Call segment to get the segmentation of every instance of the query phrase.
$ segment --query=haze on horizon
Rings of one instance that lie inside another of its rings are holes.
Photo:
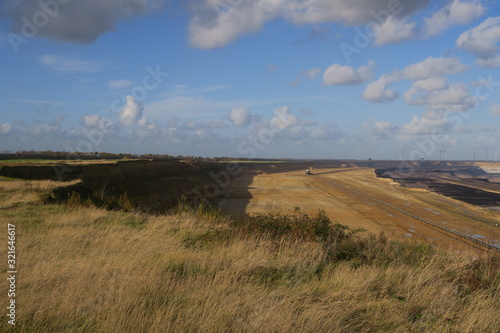
[[[440,159],[440,151],[446,150],[446,159],[460,160],[485,159],[493,160],[500,150],[500,99],[498,92],[500,85],[500,6],[496,0],[360,0],[347,2],[339,0],[194,0],[190,1],[160,0],[22,0],[0,4],[0,53],[2,58],[0,132],[0,150],[106,151],[111,152],[261,158],[372,159]]]

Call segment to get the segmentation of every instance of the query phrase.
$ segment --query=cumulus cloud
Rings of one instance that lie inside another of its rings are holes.
[[[367,66],[363,66],[357,69],[350,66],[341,65],[336,63],[327,68],[323,75],[323,83],[330,86],[339,85],[356,85],[361,84],[368,80],[372,78],[371,68],[376,64],[370,60]]]
[[[36,36],[80,44],[88,44],[94,42],[100,35],[114,30],[116,22],[139,15],[144,14],[158,8],[164,0],[97,0],[73,1],[53,2],[57,4],[52,6],[43,5],[47,1],[20,0],[7,2],[1,5],[0,9],[3,15],[9,19],[11,24],[11,30],[26,37],[26,21],[30,22],[36,30]]]
[[[398,19],[393,16],[389,16],[382,24],[375,26],[373,30],[373,34],[375,38],[374,45],[381,46],[387,44],[395,44],[411,39],[415,36],[415,32],[416,22],[408,22],[408,18]]]
[[[365,100],[372,102],[380,103],[384,103],[392,101],[399,97],[399,93],[386,87],[389,84],[398,80],[397,76],[392,75],[388,74],[384,74],[378,79],[367,85],[362,95]]]
[[[230,119],[234,125],[239,126],[245,126],[249,124],[250,124],[252,117],[248,108],[240,107],[238,108],[233,108],[229,116]]]
[[[475,55],[478,59],[478,64],[485,67],[500,67],[500,57],[498,53],[500,48],[498,44],[500,41],[500,16],[495,17],[490,17],[476,27],[469,30],[461,34],[456,41],[456,46]]]
[[[413,87],[416,89],[429,91],[441,89],[448,87],[448,82],[446,78],[440,77],[431,77],[433,78],[422,79],[418,80],[413,83]]]
[[[439,58],[430,57],[420,62],[412,64],[406,67],[402,71],[397,70],[391,73],[384,74],[368,85],[362,95],[365,100],[373,102],[382,103],[393,101],[399,97],[399,93],[388,88],[389,84],[406,79],[415,81],[412,86],[404,95],[406,103],[423,105],[428,102],[434,105],[438,105],[435,100],[439,98],[445,99],[444,95],[453,95],[457,100],[459,94],[465,104],[461,109],[469,109],[472,101],[465,87],[456,85],[452,88],[447,90],[442,90],[449,86],[444,76],[461,73],[467,70],[468,66],[464,65],[459,59],[450,57],[441,57]],[[416,98],[414,97],[423,91],[429,92]],[[435,90],[441,90],[440,92],[431,93]],[[451,99],[453,96],[447,96]],[[449,103],[442,103],[447,105]]]
[[[416,80],[410,88],[410,89],[405,92],[403,96],[407,103],[412,104],[417,104],[413,101],[415,96],[423,92],[427,94],[430,92],[446,88],[448,87],[448,82],[445,78],[441,77],[437,77],[435,78],[431,78]]]
[[[408,66],[403,70],[403,74],[405,78],[413,80],[417,80],[429,78],[434,77],[438,77],[465,72],[468,68],[466,65],[462,64],[460,60],[456,58],[448,57],[443,57],[437,58],[433,57],[429,57],[423,61]]]
[[[99,115],[95,114],[93,115],[86,115],[82,117],[82,124],[87,127],[99,127],[100,124],[103,118]]]
[[[500,67],[500,55],[497,55],[487,59],[482,59],[480,58],[476,60],[477,64],[482,67],[493,68],[495,68]]]
[[[465,1],[453,0],[451,3],[437,11],[430,17],[424,19],[424,35],[429,36],[434,36],[446,30],[455,25],[464,25],[470,23],[482,15],[485,10],[479,1],[475,0],[471,1]]]
[[[93,114],[91,115],[84,115],[81,120],[81,124],[85,127],[90,128],[94,128],[98,129],[104,133],[109,133],[113,132],[116,128],[116,124],[112,121],[109,119],[101,116],[97,114]]]
[[[473,97],[471,95],[467,86],[462,83],[455,83],[448,86],[447,85],[440,89],[433,89],[435,90],[427,89],[423,90],[414,85],[404,95],[405,99],[408,104],[419,105],[425,105],[431,110],[463,111],[469,110],[475,107],[477,100]]]
[[[156,125],[148,120],[146,116],[143,115],[144,107],[141,103],[135,101],[134,97],[129,95],[126,99],[127,99],[126,103],[124,107],[119,114],[120,122],[123,126],[135,125],[141,129],[150,131],[154,131],[156,129]]]
[[[403,18],[411,15],[428,4],[430,0],[403,0],[396,4],[389,5],[387,0],[358,0],[354,1],[334,0],[269,0],[239,1],[231,6],[224,1],[214,0],[203,0],[192,7],[194,14],[189,25],[189,40],[193,46],[201,48],[212,48],[221,47],[235,40],[241,35],[261,30],[265,23],[274,19],[282,18],[298,25],[306,24],[339,23],[352,26],[359,25],[373,21],[378,17],[385,17],[394,16],[399,25],[391,21],[385,28],[386,35],[392,37],[387,41],[396,39],[394,32],[398,31],[406,34],[410,27],[401,21]]]
[[[390,14],[401,18],[413,14],[418,10],[426,6],[429,2],[428,0],[403,0],[396,3],[388,4],[388,0],[358,0],[354,1],[334,0],[314,0],[308,1],[294,0],[292,1],[280,1],[287,4],[283,8],[285,17],[295,23],[302,24],[313,24],[325,22],[339,22],[348,25],[360,25],[372,21],[377,17],[381,17]],[[270,2],[277,2],[274,0],[267,0]]]
[[[193,46],[206,49],[221,47],[237,39],[242,34],[259,31],[263,26],[265,22],[271,20],[275,15],[276,8],[270,2],[268,8],[263,8],[257,5],[264,1],[258,3],[251,1],[241,1],[238,6],[233,7],[229,6],[222,10],[221,8],[222,2],[212,1],[207,0],[193,7],[195,15],[191,20],[188,27],[189,35],[189,41]]]
[[[147,131],[153,131],[157,129],[157,125],[150,121],[149,121],[147,117],[145,116],[143,116],[138,120],[137,125],[140,129]]]
[[[413,116],[411,121],[407,124],[403,125],[400,132],[401,135],[420,135],[427,134],[446,133],[454,125],[445,118],[435,119],[431,119],[424,117],[420,118],[416,116]]]
[[[293,113],[287,105],[274,109],[272,117],[268,120],[263,119],[255,121],[254,125],[250,129],[250,136],[260,136],[264,133],[272,132],[274,139],[280,142],[292,142],[299,144],[306,142],[318,142],[328,140],[333,140],[345,135],[336,124],[318,124],[317,122],[303,119]]]
[[[270,119],[270,124],[273,129],[280,130],[284,130],[290,128],[299,123],[297,117],[291,113],[289,107],[284,106],[277,108],[274,112],[274,116]]]

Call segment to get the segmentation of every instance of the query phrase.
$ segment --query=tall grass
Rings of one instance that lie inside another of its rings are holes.
[[[322,211],[312,217],[297,209],[289,215],[260,214],[237,220],[223,217],[213,208],[181,206],[170,215],[154,216],[131,212],[105,210],[94,206],[45,204],[34,196],[30,196],[28,203],[13,207],[8,200],[0,216],[0,223],[15,223],[18,233],[18,258],[19,274],[17,300],[18,307],[16,331],[24,332],[500,332],[498,309],[500,302],[500,258],[493,256],[469,255],[439,250],[424,244],[391,241],[382,235],[374,236],[331,221]]]

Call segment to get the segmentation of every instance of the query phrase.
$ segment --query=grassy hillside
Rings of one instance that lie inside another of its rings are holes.
[[[383,235],[371,236],[331,221],[325,215],[308,216],[296,209],[293,216],[260,215],[237,220],[220,215],[217,211],[180,205],[173,214],[157,216],[79,206],[74,203],[58,205],[43,203],[44,193],[60,185],[50,181],[24,181],[2,178],[0,182],[0,221],[2,225],[2,243],[7,244],[7,223],[16,224],[18,274],[16,331],[22,332],[500,332],[498,309],[500,302],[500,257],[458,255],[434,249],[424,244],[388,242]],[[7,307],[7,299],[2,297],[2,309]],[[6,276],[6,262],[1,268]]]

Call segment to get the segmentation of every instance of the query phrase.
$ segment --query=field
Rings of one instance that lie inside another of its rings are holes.
[[[500,332],[498,309],[500,301],[500,257],[428,226],[370,198],[376,199],[493,244],[500,239],[497,225],[500,213],[425,190],[401,187],[386,179],[376,177],[373,168],[327,164],[306,176],[302,164],[241,165],[243,171],[222,188],[219,196],[212,201],[221,207],[191,206],[187,197],[163,213],[150,214],[139,207],[99,207],[89,199],[73,195],[60,202],[46,201],[55,190],[80,188],[89,178],[68,181],[21,179],[0,176],[0,221],[5,231],[8,223],[16,226],[17,293],[16,326],[12,331],[28,332]],[[91,179],[131,177],[135,185],[144,179],[154,184],[158,172],[167,174],[160,184],[178,187],[180,174],[193,186],[204,185],[203,172],[217,172],[216,166],[182,168],[176,164],[135,163],[105,167]],[[28,177],[47,175],[45,171],[24,173]],[[7,308],[7,297],[2,297],[2,307]],[[122,170],[113,176],[107,170]],[[5,317],[1,330],[7,331]],[[95,169],[81,170],[84,175]],[[8,243],[6,231],[2,242]]]

